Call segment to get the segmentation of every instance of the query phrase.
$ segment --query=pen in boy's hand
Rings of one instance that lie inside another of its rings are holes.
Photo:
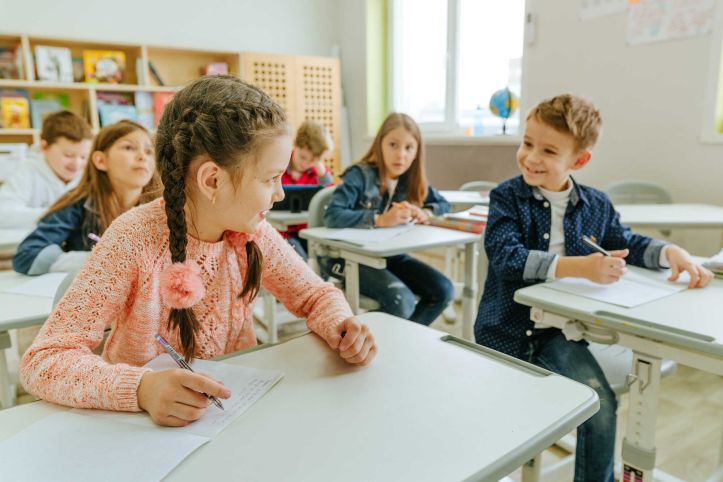
[[[187,363],[175,350],[160,334],[156,334],[155,337],[156,339],[163,347],[180,368],[186,369],[192,372],[194,371]],[[220,409],[224,410],[223,405],[217,397],[211,395],[203,394],[206,396]]]
[[[582,239],[583,243],[584,243],[597,252],[605,256],[611,256],[611,253],[599,246],[594,240],[589,237],[585,235],[582,235]]]

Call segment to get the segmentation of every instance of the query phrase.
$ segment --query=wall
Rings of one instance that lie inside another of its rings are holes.
[[[70,0],[59,1],[43,0],[0,0],[0,31],[7,32],[123,42],[133,42],[207,49],[260,51],[301,55],[330,55],[332,45],[338,44],[338,8],[336,0],[281,0],[265,1],[243,0],[216,0],[212,2],[202,2],[195,0],[125,0],[120,4],[106,1]]]

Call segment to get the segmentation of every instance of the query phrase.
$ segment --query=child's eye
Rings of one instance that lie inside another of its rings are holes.
[[[533,146],[532,145],[530,142],[526,141],[523,144],[524,146],[529,148]]]
[[[553,155],[557,153],[553,150],[549,149],[545,149],[545,153]]]

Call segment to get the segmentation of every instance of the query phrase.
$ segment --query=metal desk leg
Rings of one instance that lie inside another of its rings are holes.
[[[630,402],[627,427],[622,449],[623,467],[622,482],[652,482],[656,456],[655,443],[655,426],[657,415],[661,359],[634,351],[632,373],[629,377],[630,393]]]
[[[352,311],[355,315],[359,313],[360,282],[359,281],[359,264],[356,260],[345,259],[345,288],[346,296]]]
[[[6,358],[5,350],[11,348],[11,339],[8,331],[2,331],[0,334],[0,405],[4,408],[8,408],[14,405],[16,400],[14,389],[14,385],[11,385]]]
[[[470,242],[465,245],[465,266],[463,296],[463,314],[462,318],[463,328],[462,335],[464,339],[474,341],[473,325],[474,325],[477,306],[477,275],[478,263],[477,265],[478,246],[477,242]]]

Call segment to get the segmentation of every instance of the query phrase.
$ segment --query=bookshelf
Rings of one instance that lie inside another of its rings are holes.
[[[185,84],[200,77],[204,68],[209,64],[222,62],[228,65],[228,72],[257,85],[268,93],[285,109],[294,131],[304,119],[312,119],[323,123],[332,133],[335,145],[329,167],[336,176],[341,172],[340,153],[341,135],[341,88],[339,59],[330,58],[282,55],[278,54],[156,46],[137,43],[121,43],[7,33],[0,33],[0,49],[18,48],[20,74],[14,79],[0,79],[0,90],[23,89],[33,98],[34,94],[64,94],[67,98],[70,110],[87,120],[95,133],[100,129],[101,121],[98,110],[99,93],[177,92]],[[84,50],[110,50],[123,52],[125,56],[125,73],[122,83],[54,82],[37,80],[34,55],[36,46],[61,47],[70,49],[72,59],[82,59]],[[40,128],[18,129],[0,128],[0,143],[21,142],[30,143],[39,142]],[[156,72],[164,83],[160,84],[152,70]]]

